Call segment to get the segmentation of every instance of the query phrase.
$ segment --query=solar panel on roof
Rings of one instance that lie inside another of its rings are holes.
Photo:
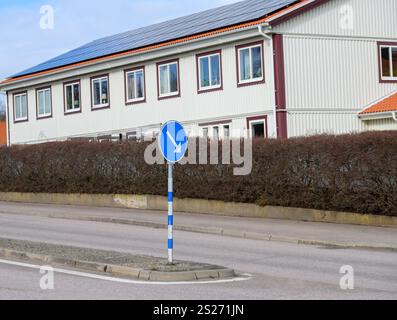
[[[164,22],[130,31],[99,39],[77,48],[43,63],[11,76],[13,78],[72,64],[126,51],[140,48],[166,41],[174,40],[188,36],[202,33],[258,19],[267,15],[295,2],[297,0],[248,0],[228,5]]]

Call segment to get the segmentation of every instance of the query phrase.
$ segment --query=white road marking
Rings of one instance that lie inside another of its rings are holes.
[[[209,281],[197,281],[175,282],[154,282],[148,281],[130,280],[126,279],[107,276],[103,276],[95,274],[76,271],[69,270],[58,268],[54,268],[54,272],[56,272],[75,276],[95,279],[114,282],[131,284],[154,285],[180,285],[203,284],[212,284],[227,283],[245,281],[249,280],[253,277],[249,274],[242,274],[238,277],[230,279],[224,279]],[[40,269],[42,266],[0,259],[0,264],[12,265],[22,267],[34,269]]]
[[[166,133],[168,137],[176,149],[175,149],[174,153],[181,153],[181,149],[182,145],[180,142],[178,146],[176,142],[174,139],[171,134],[170,134],[168,130],[167,133]]]

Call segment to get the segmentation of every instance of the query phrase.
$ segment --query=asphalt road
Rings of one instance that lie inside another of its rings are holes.
[[[293,242],[304,241],[314,241],[318,243],[337,244],[344,246],[378,247],[397,248],[397,228],[334,224],[271,219],[233,217],[204,214],[194,214],[177,212],[174,217],[176,226],[181,230],[189,231],[202,230],[199,232],[214,234],[220,234],[220,229],[225,234],[233,236],[244,233],[248,234],[252,233],[265,235],[274,239],[287,239]],[[80,206],[37,204],[29,204],[5,202],[0,202],[0,214],[18,214],[35,216],[88,221],[107,222],[112,218],[122,224],[128,224],[142,226],[164,225],[165,229],[167,222],[167,216],[161,211],[115,208]],[[259,240],[249,236],[245,238]]]
[[[123,283],[61,273],[55,273],[55,290],[42,290],[39,285],[42,275],[37,269],[0,263],[0,299],[188,299],[397,299],[397,253],[365,250],[335,249],[224,237],[213,235],[175,231],[175,258],[216,264],[233,268],[239,272],[252,274],[252,278],[244,281],[225,283],[170,285],[158,285],[135,283]],[[166,256],[167,230],[116,224],[67,220],[20,215],[0,214],[0,237],[37,241],[102,249],[106,249],[159,256]],[[342,290],[339,283],[342,276],[339,272],[343,265],[351,265],[354,269],[355,290]]]

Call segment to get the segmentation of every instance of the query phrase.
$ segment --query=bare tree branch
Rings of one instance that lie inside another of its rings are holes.
[[[0,121],[5,121],[6,117],[5,104],[5,99],[4,95],[0,94]]]

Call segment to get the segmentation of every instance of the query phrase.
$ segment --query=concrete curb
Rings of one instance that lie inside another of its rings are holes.
[[[174,272],[165,272],[153,271],[129,267],[127,266],[115,265],[93,262],[68,259],[24,252],[0,248],[0,257],[5,259],[29,261],[30,262],[58,265],[95,272],[107,273],[113,276],[123,276],[145,281],[168,282],[196,281],[207,280],[229,279],[235,277],[236,275],[234,270],[225,268],[225,269],[202,270],[196,271]]]
[[[374,246],[363,244],[350,244],[332,243],[314,240],[299,240],[298,244],[307,245],[320,246],[337,249],[358,249],[367,250],[380,251],[384,251],[397,252],[397,246]]]
[[[213,201],[197,199],[175,199],[174,208],[175,212],[183,212],[229,216],[279,219],[312,222],[323,222],[341,224],[347,224],[371,226],[397,227],[397,217],[372,215],[309,209],[293,208],[268,206],[262,207],[254,204],[236,203],[228,203],[220,201]],[[0,201],[70,205],[110,207],[151,210],[167,210],[168,199],[162,196],[144,195],[117,195],[101,194],[97,195],[91,194],[47,194],[0,192]]]

